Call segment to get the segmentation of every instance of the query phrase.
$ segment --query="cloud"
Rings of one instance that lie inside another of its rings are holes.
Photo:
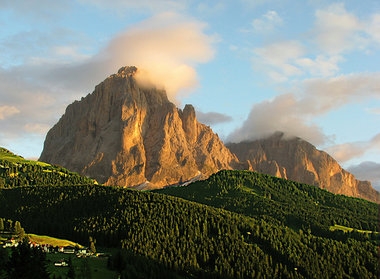
[[[325,150],[335,158],[335,159],[341,163],[343,163],[352,160],[350,159],[358,158],[369,152],[380,151],[380,133],[367,141],[360,141],[335,145],[330,147]]]
[[[261,48],[256,48],[253,50],[254,54],[253,63],[253,68],[262,71],[263,69],[268,72],[269,76],[274,80],[278,82],[283,82],[288,80],[288,77],[300,75],[302,74],[302,70],[298,66],[294,64],[294,61],[303,55],[305,50],[303,46],[299,42],[295,41],[284,41],[280,42],[274,43]]]
[[[135,11],[144,12],[150,11],[149,12],[159,13],[169,11],[181,11],[185,9],[188,5],[188,1],[184,0],[157,0],[153,1],[149,0],[141,0],[137,1],[131,0],[115,0],[111,3],[107,0],[79,0],[82,4],[91,5],[97,7],[98,9],[110,11],[114,13],[120,14],[131,10]]]
[[[366,25],[366,29],[365,30],[375,43],[380,44],[380,13],[378,13],[373,15],[372,15],[369,21]]]
[[[376,107],[378,108],[367,108],[366,111],[372,114],[379,115],[380,115],[380,107]]]
[[[372,184],[374,188],[378,191],[380,191],[380,163],[370,161],[366,161],[357,165],[353,165],[347,168],[347,172],[348,171],[355,175],[356,178],[360,180],[364,180],[371,181]]]
[[[17,63],[4,68],[0,67],[0,98],[1,102],[0,117],[2,130],[0,134],[0,146],[13,141],[19,137],[37,135],[42,138],[50,127],[57,121],[67,105],[92,91],[95,85],[111,74],[115,73],[121,67],[127,65],[135,65],[149,78],[143,82],[149,82],[158,87],[163,87],[167,89],[172,101],[177,100],[182,95],[198,85],[196,66],[200,63],[204,63],[212,59],[214,52],[213,45],[214,37],[205,34],[204,30],[207,26],[203,23],[176,13],[164,13],[152,17],[133,26],[122,32],[109,41],[107,45],[94,55],[85,55],[75,43],[71,45],[56,43],[47,43],[41,51],[29,32],[27,37],[21,35],[13,37],[12,43],[19,50],[26,46],[28,41],[32,40],[31,51]],[[11,50],[12,45],[0,45]],[[6,121],[6,117],[12,117],[12,123]],[[37,33],[41,38],[48,34]],[[24,45],[22,39],[26,39]]]
[[[232,117],[225,114],[220,113],[216,112],[210,112],[204,113],[200,111],[197,110],[196,113],[197,118],[199,122],[209,125],[214,125],[222,123],[230,122],[232,121]]]
[[[11,116],[17,114],[21,111],[14,106],[8,106],[4,105],[6,106],[0,106],[0,120],[2,120],[6,119]]]
[[[283,21],[276,11],[270,10],[259,18],[257,18],[253,20],[252,24],[254,31],[261,33],[262,32],[269,32],[273,30],[278,26],[282,25]]]
[[[316,77],[330,77],[336,74],[339,70],[338,64],[344,60],[342,56],[336,55],[329,56],[320,54],[315,56],[308,56],[307,49],[304,45],[297,41],[293,40],[289,41],[283,41],[270,44],[263,47],[254,49],[253,68],[262,71],[263,69],[268,72],[269,77],[276,82],[285,82],[294,77],[304,77],[308,75]]]
[[[293,94],[284,94],[276,97],[272,100],[259,103],[254,105],[251,110],[248,117],[244,122],[241,127],[237,129],[227,137],[227,142],[235,142],[246,141],[268,137],[278,130],[284,132],[286,137],[298,136],[315,144],[320,144],[325,142],[326,138],[319,127],[313,124],[308,121],[309,117],[305,113],[300,111],[299,102]]]
[[[27,1],[19,0],[0,0],[0,5],[3,10],[8,10],[15,14],[24,18],[26,17],[34,21],[44,20],[46,19],[50,20],[55,18],[68,9],[70,5],[68,1],[61,1],[39,0],[31,0]]]
[[[374,73],[370,74],[360,74],[341,76],[328,79],[321,78],[306,80],[297,88],[293,88],[295,92],[279,95],[272,99],[255,104],[252,108],[247,118],[242,125],[227,137],[227,141],[237,142],[267,137],[277,131],[285,132],[289,136],[298,136],[310,142],[315,145],[321,145],[331,141],[331,136],[325,135],[320,127],[313,122],[318,116],[324,115],[345,105],[364,101],[379,98],[380,88],[378,82],[380,78],[380,73]],[[341,161],[345,161],[342,154],[346,154],[350,158],[361,155],[360,151],[362,148],[358,149],[343,145],[340,147],[336,146],[334,157]],[[374,140],[376,143],[377,136]]]
[[[344,60],[341,56],[336,56],[338,55],[333,56],[317,55],[314,60],[308,57],[304,57],[298,58],[294,60],[295,65],[298,65],[305,73],[309,73],[310,75],[315,76],[327,77],[335,75],[339,70],[338,63]]]
[[[375,13],[369,16],[369,18],[362,19],[354,14],[347,11],[343,3],[335,3],[322,10],[323,9],[317,10],[315,14],[316,18],[315,25],[312,33],[315,38],[315,41],[320,50],[330,54],[338,54],[354,50],[358,50],[365,51],[372,46],[380,44],[380,13]]]
[[[171,100],[177,102],[182,95],[197,86],[198,81],[195,67],[200,63],[204,63],[213,58],[214,52],[213,45],[216,37],[204,34],[205,24],[196,20],[174,13],[162,13],[139,23],[118,34],[97,54],[81,63],[61,66],[48,72],[46,78],[64,86],[88,88],[101,80],[105,77],[117,71],[121,66],[132,65],[137,67],[142,75],[136,77],[141,83],[154,85],[167,90],[168,96]]]
[[[203,31],[206,25],[197,21],[185,18],[179,14],[171,13],[164,13],[153,17],[124,32],[112,40],[103,52],[99,56],[103,59],[107,59],[106,63],[115,67],[121,64],[134,65],[138,67],[145,76],[139,77],[145,81],[165,88],[172,99],[180,90],[192,88],[197,85],[197,81],[195,65],[209,61],[213,56],[214,52],[211,46],[213,42],[213,37],[205,35]]]
[[[380,72],[378,73],[363,73],[343,75],[327,79],[320,78],[305,80],[303,83],[301,90],[304,97],[299,104],[307,111],[311,111],[317,114],[323,114],[350,103],[359,102],[363,102],[370,99],[379,99],[380,95],[380,86],[379,84]]]
[[[345,55],[351,52],[358,51],[367,54],[372,51],[377,51],[380,44],[380,13],[373,13],[369,18],[361,19],[354,14],[347,11],[343,3],[330,4],[326,9],[318,9],[315,13],[315,17],[314,26],[302,35],[302,43],[298,40],[293,39],[287,40],[272,41],[264,46],[253,48],[253,68],[258,72],[265,72],[271,80],[280,83],[302,78],[319,77],[331,77],[339,73],[340,69],[339,64],[346,61]],[[277,12],[268,13],[254,21],[254,27],[258,30],[272,29],[274,23],[280,24],[280,19],[276,19]]]
[[[358,33],[362,27],[358,18],[354,15],[346,11],[343,2],[330,5],[326,10],[316,10],[316,19],[314,32],[316,35],[316,41],[320,49],[329,53],[336,54],[349,49],[356,48],[363,43],[363,39]]]

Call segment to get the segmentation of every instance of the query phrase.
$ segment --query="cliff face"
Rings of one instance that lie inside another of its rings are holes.
[[[119,70],[117,74],[111,76],[95,87],[94,92],[68,106],[65,113],[58,122],[47,134],[40,160],[64,166],[69,169],[91,177],[106,185],[135,186],[142,188],[155,188],[187,181],[196,177],[206,177],[221,169],[229,169],[237,163],[237,158],[224,145],[218,137],[210,128],[200,123],[196,119],[194,108],[190,105],[186,105],[183,111],[179,109],[167,99],[165,91],[140,87],[134,77],[137,71],[136,67],[124,67]]]
[[[249,169],[287,179],[320,187],[334,193],[339,194],[362,198],[380,203],[380,195],[372,186],[370,182],[357,180],[352,174],[346,171],[327,153],[316,149],[313,145],[299,138],[284,139],[282,133],[277,133],[270,137],[265,139],[226,145],[241,161],[246,163]]]
[[[221,169],[249,169],[287,179],[318,186],[334,193],[363,198],[380,203],[379,193],[374,190],[368,181],[359,181],[351,174],[346,171],[328,154],[318,150],[311,144],[298,138],[284,139],[282,133],[277,133],[270,138],[225,146],[211,129],[197,121],[194,109],[191,105],[186,105],[182,111],[168,100],[165,91],[152,88],[140,87],[135,79],[137,69],[133,67],[123,67],[119,71],[96,86],[94,92],[68,106],[65,113],[58,122],[47,134],[40,160],[53,164],[57,164],[95,179],[101,183],[128,187],[149,188],[158,188],[174,184],[179,184],[197,178],[205,178]]]

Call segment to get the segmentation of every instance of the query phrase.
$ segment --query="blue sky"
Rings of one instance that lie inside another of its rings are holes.
[[[0,145],[26,158],[39,158],[46,133],[61,117],[67,105],[91,93],[96,85],[124,65],[135,65],[143,72],[142,81],[167,89],[169,98],[181,108],[188,102],[195,107],[200,121],[211,126],[225,142],[261,138],[279,130],[286,132],[288,136],[299,136],[332,155],[344,167],[363,179],[372,181],[374,185],[380,187],[380,1],[374,0],[333,2],[321,0],[276,0],[192,1],[188,0],[124,1],[87,0],[67,1],[33,0],[0,0]]]

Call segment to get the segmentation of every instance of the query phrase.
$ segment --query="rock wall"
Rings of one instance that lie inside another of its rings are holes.
[[[111,76],[97,86],[93,93],[68,106],[65,113],[58,122],[47,134],[40,160],[64,166],[69,169],[94,178],[107,185],[116,185],[130,187],[137,186],[141,188],[155,188],[183,182],[198,177],[206,177],[215,172],[222,169],[228,169],[237,164],[237,158],[224,145],[217,135],[208,127],[200,123],[196,119],[194,108],[190,105],[186,105],[183,111],[179,109],[172,103],[168,99],[165,91],[152,88],[145,88],[138,85],[134,77],[137,71],[136,67],[122,67],[117,74]]]
[[[379,202],[380,198],[379,194],[372,186],[370,182],[357,180],[352,174],[342,169],[338,162],[325,152],[318,150],[311,144],[299,138],[284,139],[283,133],[277,133],[268,138],[254,141],[229,144],[227,146],[240,160],[246,162],[250,169],[260,172],[299,182],[317,186],[337,194],[342,194],[350,196],[364,198],[372,201]]]

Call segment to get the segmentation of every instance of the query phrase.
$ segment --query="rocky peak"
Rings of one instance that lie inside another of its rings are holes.
[[[194,108],[190,105],[186,105],[182,111],[169,101],[165,91],[154,88],[140,87],[134,78],[138,70],[134,66],[121,68],[118,73],[111,76],[95,87],[94,92],[68,106],[65,113],[58,122],[47,134],[40,160],[64,166],[69,169],[94,178],[107,185],[116,185],[128,187],[137,186],[142,187],[160,187],[183,182],[196,178],[205,177],[221,169],[231,169],[233,164],[237,164],[237,158],[224,145],[218,137],[211,129],[197,121]]]
[[[285,139],[283,133],[277,133],[267,139],[231,144],[226,147],[211,128],[197,121],[194,107],[188,104],[181,110],[168,100],[166,92],[152,87],[140,86],[136,80],[137,68],[133,66],[120,68],[116,74],[112,75],[96,86],[94,92],[68,106],[63,116],[47,134],[40,160],[53,164],[57,164],[95,179],[107,185],[115,185],[127,187],[154,188],[181,183],[197,178],[205,177],[222,169],[249,169],[288,179],[321,187],[335,193],[364,198],[373,201],[380,202],[379,195],[367,181],[358,181],[353,175],[342,169],[331,156],[299,138]]]
[[[117,73],[117,74],[111,76],[111,77],[115,76],[122,77],[130,77],[134,75],[137,71],[137,67],[133,66],[126,66],[121,68],[120,68]]]
[[[248,163],[249,167],[253,170],[283,178],[320,187],[334,193],[339,194],[362,198],[376,202],[380,202],[380,194],[372,187],[370,182],[357,180],[352,174],[341,168],[337,161],[324,151],[321,151],[311,144],[297,137],[289,138],[285,138],[283,133],[277,132],[269,138],[252,141],[232,144],[227,144],[227,146],[240,160]]]

